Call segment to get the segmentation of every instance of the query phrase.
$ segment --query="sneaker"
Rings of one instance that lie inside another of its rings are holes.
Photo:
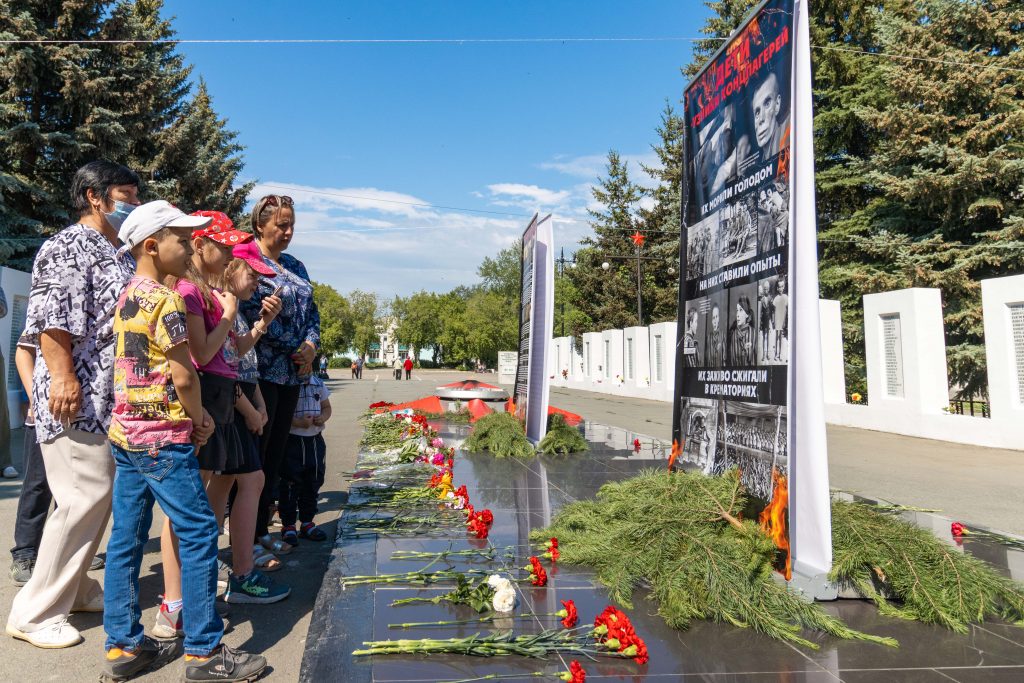
[[[184,636],[182,621],[182,608],[172,611],[168,610],[166,603],[161,603],[152,632],[153,637],[159,640],[167,640],[179,638]],[[214,607],[218,615],[226,622],[230,613],[230,608],[223,603],[215,602]],[[229,625],[225,623],[225,631]]]
[[[11,479],[19,477],[19,472],[12,466],[6,466],[1,473],[3,478]]]
[[[299,546],[298,535],[294,526],[284,526],[281,533],[281,537],[283,541],[293,547]]]
[[[24,586],[31,578],[35,563],[35,558],[26,558],[22,559],[14,559],[10,568],[10,576],[15,586]]]
[[[255,604],[268,604],[280,601],[288,597],[291,591],[290,587],[282,583],[277,582],[254,569],[249,575],[241,579],[232,575],[229,579],[229,584],[225,597],[225,602],[242,604],[246,603]]]
[[[188,683],[208,683],[213,682],[224,683],[250,681],[256,678],[267,666],[266,660],[263,656],[232,649],[222,644],[206,658],[202,658],[186,655],[184,680]]]
[[[160,640],[164,640],[175,639],[184,636],[184,632],[182,628],[182,607],[175,610],[169,610],[167,604],[161,602],[152,632],[153,637]]]
[[[15,638],[29,643],[39,648],[48,649],[57,649],[71,647],[83,641],[81,634],[72,626],[65,619],[48,625],[36,630],[28,632],[22,631],[8,623],[6,627],[6,633]]]
[[[178,657],[182,653],[183,649],[181,641],[158,642],[148,637],[144,637],[144,641],[138,650],[133,653],[129,653],[119,648],[113,648],[107,651],[104,666],[104,674],[107,680],[118,681],[124,681],[142,672],[158,668]]]
[[[89,571],[94,571],[105,567],[105,559],[97,555],[92,560],[90,564]]]

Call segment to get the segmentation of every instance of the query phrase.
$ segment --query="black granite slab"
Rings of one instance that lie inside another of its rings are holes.
[[[404,572],[424,567],[427,561],[391,559],[395,550],[496,549],[495,561],[453,557],[429,569],[485,570],[523,579],[528,556],[544,552],[529,543],[530,531],[546,526],[564,504],[593,497],[603,484],[624,479],[647,469],[666,467],[668,446],[649,437],[590,422],[584,428],[592,450],[580,455],[499,460],[488,454],[457,453],[454,474],[455,484],[466,484],[474,506],[490,508],[496,519],[487,540],[476,540],[456,529],[430,535],[394,536],[350,533],[355,520],[372,515],[364,510],[343,515],[330,564],[312,618],[300,680],[395,683],[451,680],[491,674],[500,679],[540,671],[553,675],[568,668],[568,661],[557,655],[542,661],[518,657],[475,658],[461,655],[352,657],[365,640],[434,637],[459,637],[512,627],[519,634],[557,626],[557,617],[533,616],[494,623],[401,628],[394,624],[473,618],[472,609],[442,603],[389,606],[395,598],[435,595],[447,591],[447,583],[420,588],[397,585],[343,586],[343,576]],[[583,661],[590,681],[672,681],[722,683],[880,683],[894,680],[903,683],[1000,683],[1024,680],[1024,628],[998,622],[974,626],[966,634],[881,616],[871,604],[858,600],[843,600],[823,605],[854,628],[899,639],[899,649],[804,632],[819,649],[797,647],[730,625],[696,621],[687,631],[671,630],[657,614],[657,606],[640,590],[628,612],[652,655],[645,666],[622,660]],[[538,588],[519,582],[517,614],[543,615],[558,611],[564,600],[574,600],[582,620],[590,621],[610,600],[587,567],[558,566],[550,566],[548,587]],[[957,543],[962,550],[979,556],[1014,578],[1024,578],[1024,553],[983,539],[970,538]],[[910,510],[903,515],[952,544],[948,518]],[[464,426],[436,425],[447,443],[458,443],[468,432]],[[380,483],[354,483],[350,496],[353,503],[365,499],[365,489]]]

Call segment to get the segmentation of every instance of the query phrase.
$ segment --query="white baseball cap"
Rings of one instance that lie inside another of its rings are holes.
[[[129,250],[165,227],[177,227],[188,228],[193,230],[205,228],[212,222],[212,218],[203,216],[188,215],[165,200],[157,200],[140,205],[133,210],[124,221],[118,233],[118,237],[125,244],[124,249]]]

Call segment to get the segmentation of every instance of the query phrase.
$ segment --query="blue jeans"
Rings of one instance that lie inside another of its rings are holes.
[[[113,489],[113,525],[107,548],[104,588],[104,628],[107,634],[106,648],[136,649],[142,644],[144,635],[139,602],[139,577],[144,545],[148,539],[154,500],[169,518],[179,541],[182,577],[184,647],[187,654],[206,655],[219,644],[223,633],[223,623],[214,608],[217,585],[217,548],[218,528],[200,476],[194,448],[191,444],[170,445],[155,451],[129,451],[111,444],[116,467]]]

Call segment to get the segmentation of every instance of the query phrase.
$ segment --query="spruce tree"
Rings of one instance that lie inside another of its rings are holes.
[[[227,128],[227,121],[215,113],[205,81],[200,80],[195,95],[183,108],[176,120],[159,135],[160,150],[153,162],[150,193],[168,200],[188,212],[201,209],[224,211],[240,226],[245,227],[243,211],[245,202],[255,183],[235,184],[245,163],[241,155],[244,149],[237,141],[237,133]]]
[[[683,117],[666,101],[657,130],[659,142],[652,147],[659,164],[650,166],[641,164],[642,170],[658,184],[646,194],[654,201],[651,209],[640,209],[641,220],[647,232],[642,255],[658,259],[657,261],[645,261],[644,296],[645,322],[650,323],[675,320],[677,314],[679,274],[678,261],[681,207],[682,153],[684,138]]]
[[[639,324],[636,313],[636,259],[614,258],[635,254],[635,249],[629,235],[643,226],[638,217],[638,208],[643,190],[630,180],[627,165],[614,150],[608,153],[607,174],[592,191],[594,199],[600,204],[600,209],[588,209],[594,234],[581,240],[582,247],[576,253],[576,266],[564,272],[573,284],[573,306],[580,313],[571,320],[572,335],[577,337],[584,332],[627,327]],[[607,271],[601,267],[606,261],[611,265]]]
[[[159,18],[162,1],[114,2],[110,0],[87,0],[60,3],[31,0],[0,0],[0,33],[5,39],[75,41],[66,43],[8,43],[0,45],[0,131],[6,150],[0,157],[0,262],[27,270],[40,243],[76,218],[70,209],[68,189],[75,170],[88,161],[103,157],[136,169],[144,177],[158,149],[160,131],[177,115],[189,72],[172,44],[156,42],[173,36],[169,23]],[[102,40],[138,41],[111,43]]]

